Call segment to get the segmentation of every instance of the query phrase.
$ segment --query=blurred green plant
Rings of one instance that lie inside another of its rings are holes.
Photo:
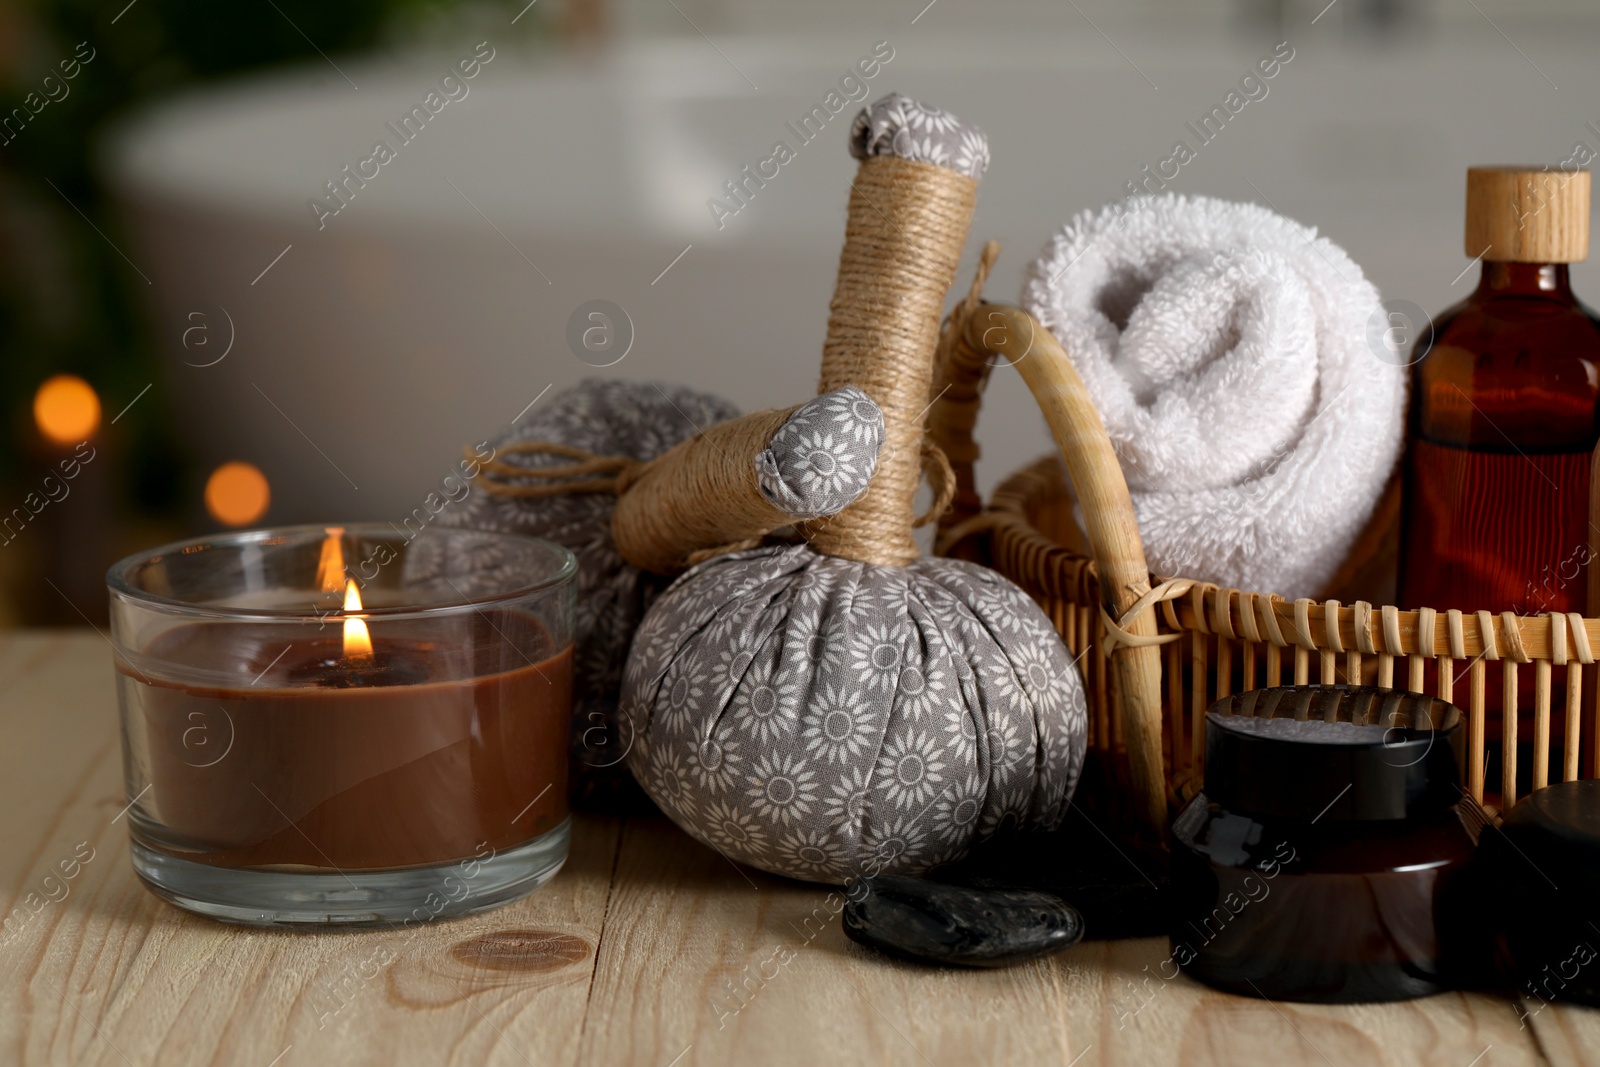
[[[426,36],[427,27],[485,5],[479,0],[291,0],[132,0],[12,0],[0,8],[0,117],[9,115],[52,74],[85,41],[95,54],[70,82],[67,96],[47,106],[0,150],[0,409],[12,447],[0,449],[0,487],[16,484],[31,431],[31,400],[40,382],[54,373],[77,373],[97,388],[108,421],[151,380],[156,388],[119,423],[121,504],[142,513],[170,514],[191,505],[196,482],[186,468],[182,444],[165,423],[155,345],[145,314],[146,281],[117,249],[132,253],[95,168],[96,133],[119,115],[198,82],[280,64],[377,49]],[[537,36],[537,13],[523,22],[523,31]]]

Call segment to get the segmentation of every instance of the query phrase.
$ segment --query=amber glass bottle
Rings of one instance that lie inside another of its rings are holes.
[[[1590,458],[1600,433],[1600,319],[1576,300],[1569,286],[1567,263],[1587,258],[1590,178],[1589,172],[1474,167],[1467,180],[1466,251],[1483,262],[1478,288],[1435,322],[1432,348],[1414,365],[1405,463],[1400,584],[1402,606],[1532,614],[1588,610],[1586,578],[1593,544],[1600,541],[1588,522]]]

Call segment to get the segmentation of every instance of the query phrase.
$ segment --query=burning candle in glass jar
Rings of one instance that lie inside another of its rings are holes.
[[[407,915],[391,882],[435,888],[439,878],[420,874],[480,858],[539,854],[542,871],[459,904],[469,911],[524,892],[552,873],[550,840],[566,836],[566,769],[571,702],[572,558],[565,550],[530,538],[456,530],[426,530],[406,541],[387,527],[328,527],[231,534],[164,549],[119,563],[110,578],[125,732],[135,868],[157,893],[185,906],[243,921],[369,921]],[[324,890],[278,886],[289,875],[327,882]],[[343,596],[333,613],[310,606]],[[372,884],[371,901],[350,889]]]

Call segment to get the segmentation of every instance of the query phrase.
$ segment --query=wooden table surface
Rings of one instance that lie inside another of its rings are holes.
[[[431,926],[403,941],[396,933],[281,932],[223,925],[182,912],[144,891],[130,869],[110,650],[103,637],[87,629],[0,636],[0,784],[4,815],[3,884],[10,923],[0,954],[0,1064],[238,1064],[261,1067],[337,1064],[620,1064],[665,1067],[728,1063],[847,1064],[1375,1064],[1492,1067],[1540,1063],[1600,1065],[1600,1012],[1458,993],[1390,1005],[1320,1006],[1278,1004],[1215,993],[1186,979],[1143,981],[1168,954],[1163,940],[1087,943],[1047,960],[996,972],[937,970],[890,961],[845,939],[829,891],[740,869],[662,821],[579,818],[567,867],[545,889],[497,911]],[[48,879],[65,859],[71,880]]]

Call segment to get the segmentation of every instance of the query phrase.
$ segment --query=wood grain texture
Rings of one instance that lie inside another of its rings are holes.
[[[1453,994],[1399,1004],[1346,1007],[1275,1004],[1216,993],[1181,977],[1163,981],[1166,945],[1160,940],[1084,944],[1049,960],[1000,971],[953,971],[899,963],[866,951],[843,937],[839,893],[739,869],[661,820],[576,820],[572,857],[559,877],[531,897],[491,913],[425,927],[412,939],[397,931],[318,933],[265,931],[212,923],[163,904],[140,887],[129,866],[109,649],[92,631],[0,637],[0,788],[5,791],[0,883],[13,931],[0,947],[0,1064],[239,1064],[256,1067],[338,1064],[603,1064],[684,1067],[693,1064],[974,1064],[1422,1064],[1441,1067],[1600,1063],[1600,1012],[1549,1006],[1528,1016],[1508,998]]]
[[[1589,246],[1591,176],[1588,171],[1506,167],[1470,167],[1467,174],[1464,246],[1468,258],[1533,263],[1561,263],[1580,262],[1588,258]]]
[[[1597,1067],[1600,1063],[1600,1011],[1587,1011],[1561,1008],[1544,1003],[1536,997],[1521,998],[1518,1014],[1532,1034],[1550,1063],[1563,1067]]]

